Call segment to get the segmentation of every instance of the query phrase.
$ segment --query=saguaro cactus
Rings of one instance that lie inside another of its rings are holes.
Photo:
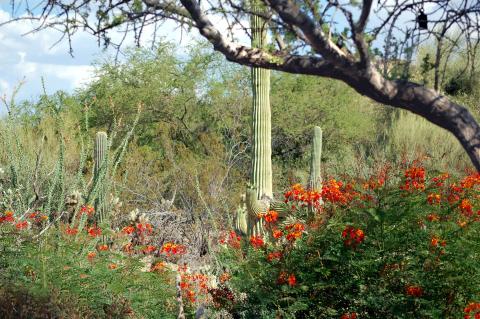
[[[314,190],[321,191],[322,186],[321,167],[322,138],[322,131],[320,127],[316,126],[314,128],[312,146],[310,173],[308,185],[310,189]]]
[[[266,69],[262,69],[253,67],[251,70],[252,74],[252,93],[253,97],[252,106],[253,110],[252,115],[252,171],[251,182],[256,191],[256,201],[266,197],[273,198],[272,185],[271,143],[271,115],[269,95],[270,93],[270,71]],[[253,14],[251,18],[252,40],[252,47],[263,48],[267,43],[266,23],[262,18],[257,15]],[[249,221],[248,225],[250,235],[258,235],[262,225],[262,221],[255,216],[252,211],[249,211]],[[262,4],[258,3],[257,0],[253,0],[252,7],[252,12],[264,12],[265,10]]]
[[[106,168],[108,145],[107,136],[107,132],[97,132],[95,140],[94,157],[95,164],[94,173],[94,184],[97,189],[97,196],[95,202],[95,208],[98,215],[98,219],[101,223],[106,219],[106,202],[105,204],[106,197],[105,190],[106,192],[105,181]]]

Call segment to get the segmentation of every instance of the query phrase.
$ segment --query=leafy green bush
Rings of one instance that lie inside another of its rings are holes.
[[[418,165],[406,169],[404,176],[384,174],[366,181],[354,181],[347,183],[331,180],[325,183],[321,193],[325,206],[318,205],[320,194],[305,190],[299,184],[285,194],[287,203],[294,208],[286,219],[265,224],[270,234],[267,238],[250,238],[250,244],[245,239],[243,248],[234,248],[232,236],[220,253],[232,277],[224,286],[230,290],[248,295],[245,303],[231,301],[229,305],[235,315],[244,318],[459,318],[473,314],[480,299],[480,270],[478,266],[479,256],[480,215],[479,204],[480,174],[472,175],[458,181],[445,174],[427,178],[424,169]],[[312,206],[317,207],[315,215],[311,216]]]
[[[0,214],[0,285],[0,317],[5,318],[170,318],[176,317],[177,307],[173,273],[166,268],[155,268],[155,259],[146,260],[143,253],[130,256],[121,250],[122,243],[129,240],[128,235],[117,235],[115,242],[109,245],[101,244],[100,231],[95,227],[88,227],[82,231],[63,224],[57,227],[46,228],[47,221],[39,215],[28,215],[24,218],[16,218],[8,212]],[[145,247],[139,246],[139,253]],[[43,235],[39,232],[43,228]]]

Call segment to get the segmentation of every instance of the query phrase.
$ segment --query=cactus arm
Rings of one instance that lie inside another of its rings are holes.
[[[98,193],[97,197],[95,201],[95,210],[96,210],[99,222],[101,223],[107,218],[106,213],[106,198],[104,181],[106,173],[106,164],[108,147],[107,140],[107,132],[97,132],[95,139],[94,160],[95,164],[94,171],[94,178],[95,182],[94,184],[98,185]]]
[[[322,131],[320,127],[316,126],[314,128],[312,146],[312,151],[311,160],[309,181],[308,185],[311,190],[321,191],[322,187],[321,166],[322,139]]]

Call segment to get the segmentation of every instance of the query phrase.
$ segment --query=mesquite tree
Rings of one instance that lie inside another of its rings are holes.
[[[200,4],[199,0],[120,0],[104,1],[82,0],[54,0],[32,1],[30,8],[28,0],[12,0],[12,11],[18,16],[12,20],[25,19],[39,22],[35,30],[51,27],[62,30],[66,40],[80,29],[90,31],[107,45],[113,44],[108,32],[115,29],[134,34],[139,44],[145,26],[160,27],[162,20],[169,19],[176,21],[189,30],[195,29],[229,60],[240,64],[294,73],[321,76],[343,81],[361,94],[365,95],[380,103],[408,110],[451,132],[460,142],[476,168],[480,171],[480,127],[471,113],[467,109],[435,90],[413,82],[403,77],[393,78],[386,72],[380,72],[377,67],[403,60],[398,55],[392,56],[389,44],[393,37],[400,39],[403,31],[407,44],[414,35],[414,45],[433,37],[440,46],[451,37],[448,30],[457,30],[469,49],[479,40],[480,3],[476,0],[378,0],[347,1],[329,0],[324,1],[298,0],[262,0],[267,10],[255,13],[245,0],[221,0],[204,2]],[[257,48],[237,42],[233,31],[241,27],[250,35],[245,17],[253,14],[262,17],[268,24],[276,44],[265,48]],[[375,44],[385,39],[387,43],[380,59],[374,51]],[[16,4],[25,9],[17,11]],[[435,67],[440,68],[442,63],[435,63]],[[474,68],[474,62],[466,61]]]

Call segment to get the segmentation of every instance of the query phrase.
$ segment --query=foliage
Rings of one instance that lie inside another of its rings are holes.
[[[230,245],[222,249],[222,258],[228,265],[231,279],[226,286],[233,291],[247,293],[246,303],[228,303],[238,317],[255,318],[348,318],[353,313],[360,318],[462,318],[468,304],[478,302],[480,297],[480,275],[477,265],[479,246],[477,239],[480,231],[478,193],[480,185],[480,176],[476,174],[457,180],[446,174],[426,177],[424,168],[415,163],[403,175],[381,174],[363,182],[357,180],[346,183],[330,180],[323,187],[321,195],[326,204],[314,218],[308,218],[308,207],[320,197],[298,185],[284,195],[293,209],[286,220],[271,224],[271,238],[265,243],[258,244],[260,239],[244,243],[245,257],[241,250]]]
[[[171,272],[166,268],[160,271],[141,270],[148,266],[142,258],[125,254],[116,246],[129,237],[125,235],[109,246],[100,244],[96,231],[92,226],[82,231],[64,224],[50,228],[40,214],[32,214],[10,220],[4,218],[9,212],[3,212],[0,224],[0,247],[3,253],[0,258],[0,281],[3,288],[0,292],[0,317],[5,318],[50,318],[55,317],[84,318],[111,318],[152,317],[175,318],[176,308]],[[28,305],[20,305],[20,296],[28,296]],[[16,304],[20,307],[9,308],[9,304]],[[37,236],[41,230],[43,235]]]

